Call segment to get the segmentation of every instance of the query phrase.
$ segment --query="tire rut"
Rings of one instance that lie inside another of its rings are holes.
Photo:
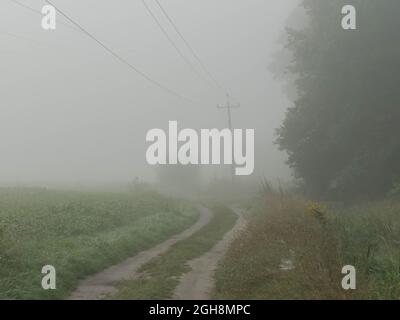
[[[181,233],[172,237],[165,241],[126,260],[118,264],[108,268],[103,271],[89,277],[81,281],[75,291],[66,300],[99,300],[110,294],[114,294],[118,291],[116,285],[121,281],[131,279],[138,275],[138,269],[147,262],[159,255],[164,253],[172,246],[178,242],[186,239],[191,236],[209,223],[213,215],[211,211],[204,207],[200,206],[198,208],[200,216],[197,222]]]
[[[215,271],[219,262],[224,256],[229,247],[230,244],[234,238],[236,233],[245,227],[245,220],[243,217],[243,213],[240,209],[232,208],[238,216],[238,219],[234,227],[224,235],[223,239],[218,242],[212,249],[198,258],[192,260],[187,263],[191,268],[192,270],[182,276],[179,284],[174,291],[173,300],[207,300],[211,299],[211,295],[215,284],[214,277]]]

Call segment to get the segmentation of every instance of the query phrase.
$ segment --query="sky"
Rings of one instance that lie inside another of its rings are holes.
[[[154,180],[154,168],[147,164],[145,156],[148,145],[145,139],[147,132],[154,128],[167,129],[169,120],[177,120],[180,128],[225,128],[227,124],[227,113],[215,107],[226,102],[225,92],[230,92],[232,103],[240,103],[241,108],[233,110],[233,128],[256,129],[256,155],[254,176],[286,180],[290,178],[290,171],[285,164],[286,155],[277,150],[273,142],[275,129],[279,127],[290,104],[282,85],[269,70],[273,57],[281,48],[280,39],[298,0],[159,0],[203,62],[222,88],[218,88],[206,75],[198,76],[202,69],[196,64],[197,73],[192,70],[178,54],[147,11],[141,0],[51,0],[56,6],[135,67],[185,98],[178,97],[159,88],[122,63],[58,14],[56,31],[46,31],[41,28],[41,16],[8,0],[2,0],[0,6],[0,98],[0,185],[19,184],[122,182],[129,181],[136,176],[149,181]],[[170,36],[192,63],[196,62],[153,0],[145,0]],[[39,11],[45,4],[45,0],[17,0]]]

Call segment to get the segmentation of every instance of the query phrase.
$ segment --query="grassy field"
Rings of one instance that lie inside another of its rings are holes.
[[[112,297],[115,299],[166,299],[171,298],[174,290],[178,284],[180,276],[191,269],[185,263],[200,256],[212,248],[224,235],[228,231],[233,227],[237,219],[237,215],[226,207],[218,206],[213,209],[214,215],[210,223],[205,226],[196,233],[187,239],[176,244],[164,254],[155,258],[145,265],[139,270],[143,275],[139,278],[121,283],[118,294]]]
[[[76,285],[79,279],[99,271],[126,258],[152,246],[179,232],[197,220],[197,212],[189,205],[169,199],[153,192],[139,193],[88,193],[53,191],[38,189],[0,189],[0,299],[55,299],[64,298]],[[44,291],[41,287],[42,266],[52,264],[57,270],[57,289]]]
[[[276,192],[265,197],[250,211],[248,228],[239,235],[217,270],[217,284],[214,297],[218,299],[400,299],[400,202],[384,201],[377,203],[366,203],[338,209],[333,209],[317,203],[313,203],[292,195]],[[341,285],[342,277],[341,271],[344,265],[353,265],[357,272],[357,290],[344,291]]]

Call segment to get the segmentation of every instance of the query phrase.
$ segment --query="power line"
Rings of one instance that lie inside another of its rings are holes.
[[[41,14],[39,13],[41,12],[31,7],[20,2],[16,0],[9,0],[12,2],[28,10],[33,12]]]
[[[1,31],[0,30],[0,35],[3,35],[17,39],[23,40],[27,42],[30,42],[39,46],[47,46],[47,45],[37,41],[24,36],[22,36],[12,33]]]
[[[161,23],[146,3],[145,0],[142,0],[143,4],[150,15],[156,23],[160,29],[167,39],[175,49],[179,55],[184,61],[195,73],[199,78],[208,82],[208,80],[203,78],[203,77],[197,70],[190,61],[182,52],[169,35],[167,31],[164,28]]]
[[[164,6],[162,6],[159,0],[154,0],[173,27],[194,57],[198,62],[204,71],[215,84],[217,88],[221,90],[223,92],[227,94],[225,95],[229,96],[229,94],[226,89],[222,86],[216,78],[210,71],[200,57],[196,52],[193,47],[186,38],[180,30],[177,25],[174,21],[172,17],[169,15]]]
[[[8,0],[18,5],[19,6],[24,8],[34,13],[42,16],[43,15],[40,11],[35,9],[20,2],[16,0]],[[67,27],[76,32],[78,32],[81,34],[82,34],[81,30],[80,30],[73,26],[69,24],[61,22],[58,22],[58,24],[61,24]],[[34,40],[30,40],[33,42],[34,42]],[[20,37],[21,39],[23,38],[21,37]],[[29,40],[28,38],[27,40]],[[129,51],[131,51],[130,49]]]
[[[199,57],[199,56],[196,52],[183,35],[182,33],[174,22],[170,15],[168,14],[166,10],[161,4],[159,0],[155,0],[157,4],[160,8],[171,24],[174,28],[177,33],[191,52],[195,58],[201,66],[204,71],[216,85],[217,87],[223,91],[225,91],[218,81],[216,79],[211,73],[203,62]]]
[[[157,81],[151,78],[151,77],[134,66],[129,62],[99,40],[93,35],[89,32],[83,27],[71,18],[48,0],[46,2],[51,5],[65,18],[75,26],[109,53],[122,63],[151,83],[163,90],[181,99],[189,102],[193,104],[195,103],[191,100],[170,89]]]
[[[27,5],[16,0],[8,0],[19,6],[36,14],[41,15],[43,14],[40,11],[33,8]],[[61,24],[75,31],[79,31],[73,27],[72,26],[62,22],[59,22],[59,24]]]

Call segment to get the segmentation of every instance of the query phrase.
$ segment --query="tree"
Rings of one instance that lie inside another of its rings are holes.
[[[392,185],[400,180],[400,94],[398,86],[400,82],[400,45],[398,33],[400,29],[400,2],[396,0],[377,1],[373,0],[332,1],[310,0],[303,0],[302,4],[308,20],[306,26],[298,30],[287,28],[287,41],[285,49],[289,51],[293,59],[286,69],[287,81],[294,84],[297,95],[292,107],[288,109],[285,120],[277,132],[277,142],[282,150],[286,150],[289,156],[288,163],[313,194],[320,196],[341,198],[361,196],[376,196],[385,193]],[[343,5],[354,5],[357,11],[357,30],[343,30],[341,23]]]

